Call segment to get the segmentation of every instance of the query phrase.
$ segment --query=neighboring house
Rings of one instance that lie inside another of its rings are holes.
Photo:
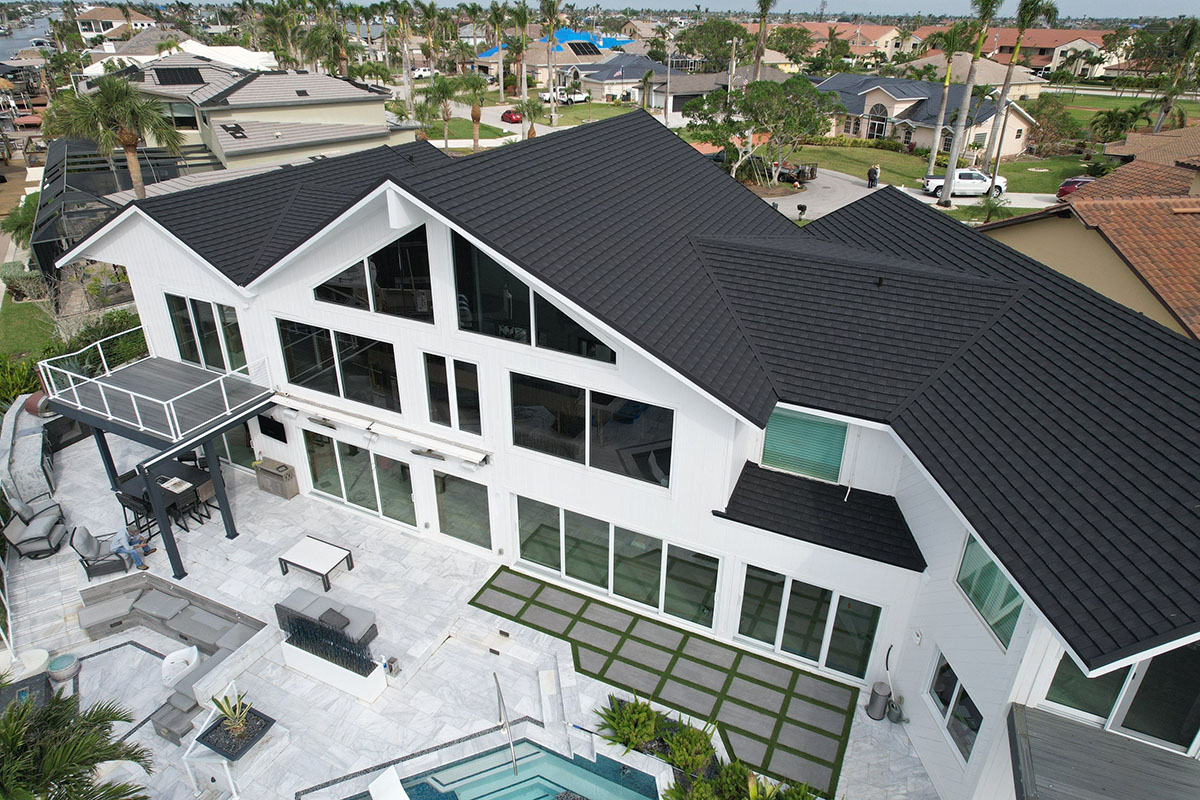
[[[180,52],[125,71],[142,93],[163,100],[189,144],[205,144],[228,169],[264,163],[285,163],[308,157],[332,155],[387,144],[414,140],[414,127],[389,123],[384,106],[392,95],[386,90],[327,75],[288,71],[259,72],[237,68],[201,57]]]
[[[98,6],[77,14],[76,19],[78,29],[85,42],[112,34],[123,35],[124,30],[118,30],[128,25],[135,32],[155,27],[156,23],[153,19],[135,10],[131,10],[128,24],[125,16],[119,8],[107,6]]]
[[[1164,130],[1159,133],[1145,132],[1132,132],[1127,134],[1124,141],[1105,144],[1105,154],[1118,157],[1127,160],[1131,158],[1167,165],[1175,165],[1177,161],[1193,157],[1200,152],[1200,127],[1189,126],[1182,128]]]
[[[928,148],[936,142],[940,151],[949,151],[957,111],[966,85],[951,84],[948,106],[942,130],[934,134],[943,88],[941,83],[839,72],[818,84],[818,90],[837,92],[847,112],[834,120],[830,135],[872,139],[893,139],[912,146]],[[992,100],[982,100],[972,99],[965,132],[966,159],[985,145],[997,107]],[[1007,110],[1009,118],[1000,150],[1001,157],[1018,155],[1025,150],[1028,132],[1034,123],[1033,119],[1018,103],[1010,103]]]
[[[478,46],[488,44],[492,41],[488,27],[484,25],[475,26],[470,24],[459,26],[458,33],[458,39],[474,46]]]
[[[1200,158],[1194,157],[1174,167],[1138,159],[1067,196],[1067,202],[1040,211],[982,226],[987,235],[1045,264],[1181,334],[1200,339]]]
[[[835,29],[837,38],[848,42],[851,54],[855,59],[866,58],[878,52],[884,53],[889,59],[897,53],[910,52],[911,39],[903,38],[900,30],[896,26],[839,22],[801,22],[788,24],[768,24],[768,33],[778,28],[805,28],[813,34],[815,42],[812,53],[823,50],[828,43],[829,32],[831,28]],[[758,22],[752,22],[745,25],[750,35],[757,35],[759,27]]]
[[[666,66],[645,56],[622,53],[610,54],[605,61],[594,64],[572,66],[560,72],[567,84],[578,79],[583,91],[589,93],[594,100],[608,102],[617,99],[632,99],[640,102],[642,80],[648,71],[654,73],[652,84],[664,79],[667,73]],[[672,80],[683,77],[687,73],[671,70]]]
[[[658,23],[640,20],[627,20],[620,30],[621,35],[629,38],[633,40],[649,40],[656,37],[656,30]]]
[[[1107,30],[1057,29],[1027,29],[1022,38],[1019,62],[1025,64],[1039,76],[1067,67],[1073,50],[1102,56],[1103,62],[1095,67],[1078,60],[1068,68],[1075,74],[1082,77],[1099,77],[1105,75],[1108,66],[1118,64],[1117,55],[1103,52],[1103,37],[1113,31]],[[1018,30],[1014,28],[989,28],[982,55],[1006,66],[1010,62],[1015,49]],[[933,31],[944,29],[945,25],[919,27],[913,34],[921,42]]]
[[[636,112],[465,158],[448,158],[426,142],[375,149],[135,202],[108,220],[58,263],[90,258],[126,267],[151,354],[141,369],[176,375],[181,361],[222,373],[244,368],[271,396],[239,417],[221,406],[215,419],[184,435],[160,434],[167,453],[234,438],[240,452],[293,465],[301,493],[395,525],[394,548],[414,536],[477,554],[579,592],[826,677],[805,686],[854,686],[860,707],[873,684],[886,680],[903,702],[904,727],[856,716],[852,724],[908,741],[945,800],[1032,798],[1027,781],[1056,786],[1040,797],[1193,799],[1200,780],[1200,506],[1200,347],[890,187],[800,228],[732,180],[647,114]],[[834,797],[843,754],[820,730],[795,727],[815,761],[777,749],[771,772]],[[51,384],[50,408],[121,436],[156,441],[130,411],[77,403]],[[777,691],[781,721],[822,719],[823,702],[796,698]],[[764,744],[722,728],[731,757],[762,761]],[[846,769],[875,769],[872,752],[847,753]],[[187,573],[172,537],[159,545]],[[405,581],[405,575],[367,575],[363,581]],[[588,213],[563,214],[566,197]]]
[[[670,83],[670,112],[682,112],[683,106],[688,102],[718,90],[729,91],[730,77],[728,72],[701,73],[677,75],[673,72]],[[659,78],[652,84],[649,107],[662,109],[667,88],[665,78]],[[754,65],[744,65],[736,69],[733,74],[733,89],[740,89],[753,80],[754,74]],[[764,64],[761,71],[760,80],[782,83],[795,76]]]
[[[255,71],[276,69],[278,65],[275,56],[271,52],[254,51],[238,46],[211,46],[203,44],[179,32],[151,29],[136,35],[129,40],[115,45],[106,42],[103,47],[94,48],[89,52],[94,62],[82,70],[83,76],[94,77],[105,74],[105,63],[114,62],[121,68],[148,63],[174,53],[185,53],[237,68]],[[180,37],[178,47],[168,51],[158,52],[157,43],[168,41]]]
[[[1026,67],[1018,65],[1014,68],[1009,95],[1009,99],[1015,101],[1025,101],[1037,98],[1046,82],[1044,78],[1039,77]],[[995,88],[1002,88],[1008,68],[1007,64],[1002,64],[987,58],[980,58],[977,63],[976,85],[986,85]],[[971,53],[959,52],[954,54],[951,66],[951,82],[965,84],[970,67]],[[913,60],[904,65],[920,71],[926,64],[931,64],[937,68],[936,79],[944,79],[946,68],[945,56],[940,53]]]
[[[580,31],[564,28],[556,31],[553,52],[555,71],[566,67],[595,64],[604,61],[612,55],[612,48],[628,44],[631,40],[624,37],[603,36],[586,31]],[[523,60],[526,72],[540,85],[544,86],[549,80],[550,45],[547,36],[529,43]],[[478,55],[474,63],[477,70],[489,75],[496,67],[496,47],[491,47]],[[510,67],[506,57],[506,72]],[[507,45],[501,44],[502,49],[507,50]]]

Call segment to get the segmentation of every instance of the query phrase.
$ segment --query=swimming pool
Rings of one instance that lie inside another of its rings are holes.
[[[580,757],[568,759],[526,740],[515,742],[517,774],[513,774],[512,756],[507,745],[406,779],[402,783],[412,800],[554,800],[566,791],[590,800],[658,800],[654,777],[599,755],[594,763]]]

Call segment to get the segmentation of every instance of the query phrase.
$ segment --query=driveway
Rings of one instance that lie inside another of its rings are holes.
[[[865,196],[873,191],[867,188],[865,179],[855,177],[832,171],[818,170],[817,179],[805,184],[805,191],[782,198],[764,198],[767,203],[778,203],[778,210],[793,220],[800,218],[797,205],[807,206],[803,218],[811,220],[832,212]]]
[[[1054,194],[1033,193],[1006,193],[1001,198],[1009,200],[1009,207],[1027,209],[1033,208],[1038,209],[1056,205],[1058,201]],[[937,203],[937,198],[920,190],[908,188],[903,188],[905,192],[916,199],[931,205]],[[954,196],[953,201],[954,206],[976,205],[983,201],[981,196]]]

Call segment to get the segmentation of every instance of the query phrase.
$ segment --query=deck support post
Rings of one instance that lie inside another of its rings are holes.
[[[163,544],[172,567],[174,578],[179,579],[186,577],[187,573],[183,566],[174,535],[170,519],[162,495],[161,489],[154,480],[155,476],[145,468],[139,468],[147,485],[147,490],[159,529]]]
[[[203,450],[213,485],[227,539],[235,539],[238,534],[222,473],[220,461],[212,439],[203,441]]]
[[[106,437],[104,430],[93,426],[92,432],[107,476],[113,492],[118,492],[120,488],[117,471],[115,465]]]

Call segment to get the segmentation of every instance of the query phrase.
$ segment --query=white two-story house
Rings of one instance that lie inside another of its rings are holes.
[[[904,728],[941,797],[951,800],[1058,796],[1037,787],[1105,776],[1145,797],[1179,798],[1200,772],[1200,352],[1191,342],[893,190],[882,190],[801,230],[724,174],[646,114],[635,113],[467,158],[447,158],[425,143],[379,148],[133,202],[68,253],[126,267],[153,356],[223,374],[247,369],[271,394],[272,407],[217,439],[235,465],[267,458],[295,466],[302,492],[435,540],[862,689],[889,678],[907,719]],[[842,754],[775,777],[808,781],[833,797]],[[1053,771],[1073,745],[1080,760],[1105,752],[1103,764],[1060,779]],[[56,407],[106,425],[119,411],[71,406],[70,392],[57,392]],[[1062,725],[1071,735],[1038,736],[1045,726]]]

